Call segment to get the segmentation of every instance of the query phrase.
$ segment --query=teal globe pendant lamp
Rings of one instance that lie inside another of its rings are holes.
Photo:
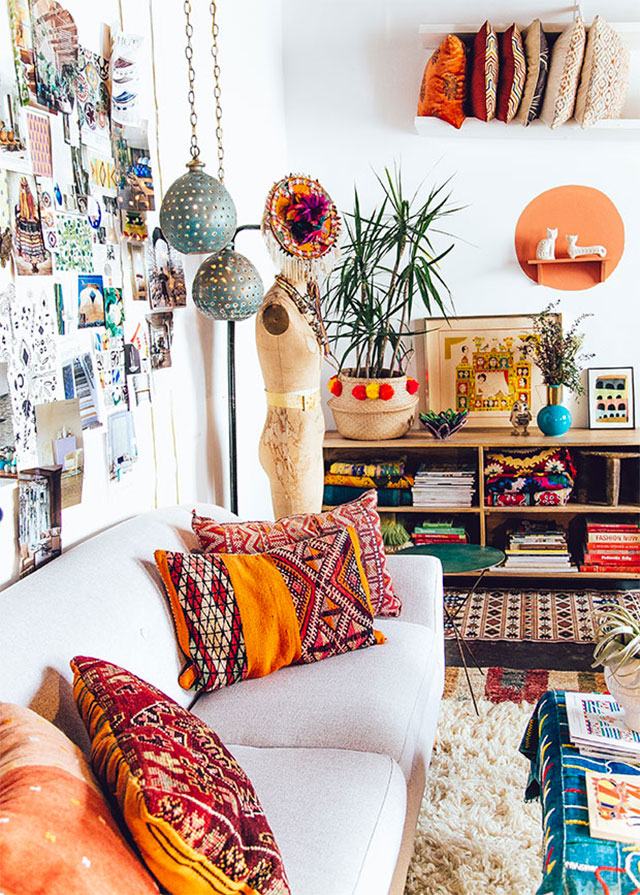
[[[187,164],[188,172],[170,186],[163,199],[160,211],[160,226],[171,247],[184,254],[193,254],[220,251],[232,242],[237,223],[237,214],[232,198],[223,184],[222,151],[221,147],[219,69],[217,62],[217,26],[215,22],[215,2],[211,3],[214,42],[212,51],[215,63],[214,72],[216,83],[216,107],[219,166],[219,180],[205,172],[197,139],[197,115],[195,109],[195,75],[193,64],[191,9],[190,0],[185,0],[184,6],[186,19],[186,44],[185,53],[188,64],[190,118],[191,128],[191,159]]]

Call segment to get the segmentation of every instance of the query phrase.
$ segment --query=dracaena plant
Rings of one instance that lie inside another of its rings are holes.
[[[412,353],[410,337],[424,331],[410,328],[413,315],[431,315],[436,309],[447,316],[450,292],[440,270],[440,263],[454,248],[453,242],[441,250],[434,247],[433,237],[451,236],[438,228],[438,223],[459,209],[449,206],[448,180],[424,194],[420,188],[408,199],[405,194],[400,170],[396,166],[393,172],[386,168],[383,176],[376,175],[382,194],[380,203],[368,214],[362,210],[358,190],[354,188],[354,211],[342,215],[346,237],[341,247],[343,256],[327,282],[324,300],[324,312],[340,370],[348,361],[354,375],[373,378],[402,375]]]
[[[596,642],[593,667],[601,665],[610,667],[611,671],[624,674],[626,666],[635,660],[640,659],[640,619],[626,608],[616,603],[609,603],[602,606],[598,619],[595,637]]]

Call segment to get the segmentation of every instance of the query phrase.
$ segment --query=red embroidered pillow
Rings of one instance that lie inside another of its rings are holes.
[[[513,24],[500,37],[500,75],[498,84],[497,107],[496,117],[503,122],[510,122],[517,114],[523,95],[526,76],[526,61],[521,36],[517,25]]]
[[[75,701],[92,741],[91,759],[95,772],[118,803],[125,822],[150,870],[169,892],[207,895],[237,892],[254,895],[291,895],[280,852],[251,782],[222,742],[205,724],[160,691],[118,666],[94,658],[76,657],[72,661]]]
[[[370,597],[374,615],[384,617],[395,617],[400,615],[402,603],[394,593],[391,578],[387,570],[377,505],[377,491],[371,490],[354,500],[323,513],[286,516],[274,522],[219,523],[212,519],[197,515],[194,510],[192,518],[192,528],[198,538],[201,549],[206,553],[247,554],[261,553],[311,537],[320,536],[347,526],[354,526],[361,546],[361,557],[370,590]]]
[[[187,661],[179,680],[182,687],[200,690],[215,690],[246,678],[261,677],[287,665],[313,662],[384,641],[384,637],[373,629],[373,616],[360,556],[360,547],[354,528],[337,530],[321,538],[311,538],[273,549],[269,553],[249,555],[217,554],[190,554],[156,551],[156,561],[165,585],[180,646]]]
[[[475,36],[473,45],[472,68],[470,87],[470,98],[473,115],[481,120],[490,121],[495,117],[496,111],[499,64],[497,35],[495,31],[487,20]]]

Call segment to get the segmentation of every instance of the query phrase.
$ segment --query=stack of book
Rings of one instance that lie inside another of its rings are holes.
[[[577,746],[581,754],[602,758],[622,761],[633,764],[640,763],[640,733],[629,728],[624,724],[622,707],[609,695],[566,691],[565,696],[570,738],[572,743]]]
[[[578,568],[572,561],[568,548],[565,530],[546,521],[523,520],[518,526],[507,533],[506,561],[502,569],[514,571],[551,572],[577,572]]]
[[[454,526],[450,520],[449,522],[424,522],[414,528],[412,539],[415,545],[419,545],[449,543],[467,543],[468,537],[465,528]]]
[[[640,524],[628,522],[617,523],[613,522],[602,523],[587,519],[585,549],[583,563],[579,569],[583,572],[606,572],[640,574]]]
[[[413,496],[413,505],[421,507],[456,506],[471,506],[475,489],[475,474],[473,469],[444,464],[436,468],[422,464],[416,474],[412,492]]]

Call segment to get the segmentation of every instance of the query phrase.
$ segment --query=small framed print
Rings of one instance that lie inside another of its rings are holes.
[[[602,367],[587,369],[589,429],[635,429],[633,367]]]

